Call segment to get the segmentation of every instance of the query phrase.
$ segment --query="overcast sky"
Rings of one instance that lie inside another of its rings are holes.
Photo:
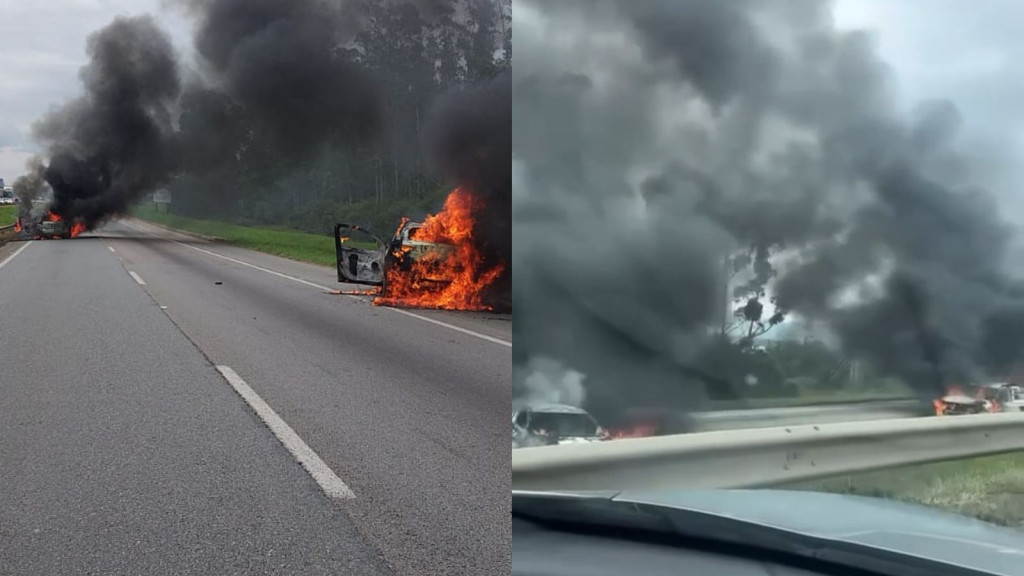
[[[908,103],[924,98],[947,97],[956,102],[964,114],[967,128],[980,134],[992,133],[1024,140],[1024,39],[1018,30],[1024,7],[1018,0],[986,0],[967,3],[963,0],[837,0],[836,20],[841,27],[877,29],[880,51],[896,70],[902,93]],[[24,160],[34,149],[30,136],[30,124],[50,107],[78,93],[77,69],[85,62],[85,37],[118,15],[155,13],[171,30],[182,50],[187,50],[186,24],[179,14],[160,9],[160,0],[0,0],[0,87],[0,175],[10,183],[21,173]]]
[[[187,49],[187,24],[179,14],[160,9],[160,0],[0,0],[0,143],[0,174],[9,186],[23,171],[24,162],[36,149],[29,133],[33,122],[51,107],[77,95],[79,91],[78,69],[86,62],[85,45],[87,36],[119,15],[136,15],[147,12],[157,15],[174,35],[183,50]]]
[[[1018,0],[982,0],[974,2],[963,0],[837,0],[835,14],[837,26],[876,30],[879,52],[895,71],[902,100],[908,107],[924,99],[947,98],[957,105],[964,119],[964,139],[971,145],[966,148],[980,164],[990,157],[999,159],[992,166],[998,166],[1001,172],[985,183],[993,189],[1005,209],[1004,216],[1018,226],[1024,226],[1024,145],[1024,35],[1020,34],[1019,23],[1024,13],[1024,4]],[[1016,260],[1024,263],[1024,244],[1019,236],[1012,249]]]

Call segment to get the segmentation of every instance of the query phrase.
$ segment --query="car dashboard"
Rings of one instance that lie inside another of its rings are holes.
[[[660,576],[700,575],[731,576],[818,576],[831,573],[804,570],[765,560],[756,560],[704,551],[603,536],[582,534],[551,530],[528,521],[512,519],[512,576],[621,576],[625,575]]]

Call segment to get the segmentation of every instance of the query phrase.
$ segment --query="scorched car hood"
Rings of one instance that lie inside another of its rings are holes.
[[[1024,573],[1024,532],[930,508],[886,499],[802,491],[768,490],[712,490],[649,493],[629,491],[606,496],[616,501],[686,509],[723,516],[817,537],[845,541],[948,562],[986,572],[1014,576]]]

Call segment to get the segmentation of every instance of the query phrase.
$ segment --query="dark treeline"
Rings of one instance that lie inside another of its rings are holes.
[[[422,145],[428,115],[438,96],[456,87],[478,83],[495,77],[511,66],[511,0],[465,0],[443,6],[456,6],[455,11],[425,10],[422,2],[367,2],[362,27],[352,43],[344,48],[344,57],[369,70],[379,85],[384,127],[372,141],[355,144],[325,144],[312,154],[282,155],[280,146],[251,125],[243,127],[246,138],[232,160],[210,171],[180,174],[167,185],[173,196],[171,211],[185,216],[224,220],[241,224],[282,226],[315,233],[328,233],[336,220],[364,225],[382,234],[389,234],[402,215],[418,218],[438,209],[453,184],[442,180],[429,164]],[[181,128],[190,128],[190,106],[203,103],[182,102]]]

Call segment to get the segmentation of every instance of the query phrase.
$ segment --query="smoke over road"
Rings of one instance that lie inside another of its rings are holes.
[[[239,122],[243,114],[282,158],[300,158],[320,143],[370,138],[380,121],[373,81],[338,48],[354,30],[339,7],[315,0],[212,0],[181,3],[196,20],[195,46],[200,56],[202,73],[190,72],[187,86],[170,38],[150,16],[119,18],[87,39],[89,62],[80,72],[86,95],[51,112],[35,126],[35,134],[50,156],[44,177],[54,191],[53,211],[61,216],[80,219],[90,228],[110,217],[124,213],[139,198],[162,184],[174,171],[211,169],[228,160],[250,135]]]
[[[957,149],[957,134],[963,120],[948,101],[925,102],[909,117],[894,106],[892,71],[878,59],[869,34],[835,30],[828,2],[677,0],[622,1],[524,0],[516,5],[519,28],[513,74],[513,262],[518,269],[512,299],[521,304],[516,328],[516,367],[545,356],[585,375],[587,405],[598,412],[631,402],[692,407],[704,384],[692,364],[722,316],[726,258],[740,248],[775,255],[774,293],[781,306],[829,331],[848,357],[866,360],[883,372],[903,378],[923,397],[935,398],[945,385],[1007,370],[1024,344],[1024,291],[1005,269],[1011,231]],[[519,394],[531,392],[520,380]]]
[[[157,185],[174,166],[172,108],[180,92],[180,77],[177,62],[170,39],[150,16],[119,18],[87,40],[87,51],[90,61],[80,72],[85,95],[55,110],[35,126],[35,136],[49,151],[49,164],[43,174],[55,194],[51,211],[67,218],[78,218],[91,227],[109,216],[123,212],[137,198]]]
[[[167,0],[164,5],[184,10],[194,23],[195,69],[184,69],[168,36],[150,16],[119,18],[87,39],[89,62],[80,72],[85,95],[52,111],[35,125],[35,135],[46,151],[45,181],[54,189],[53,211],[64,217],[80,219],[91,228],[111,217],[125,213],[139,198],[166,183],[175,174],[213,170],[234,159],[239,149],[258,147],[267,156],[266,169],[279,177],[327,147],[372,141],[383,130],[379,82],[358,63],[358,54],[349,44],[362,25],[361,1],[333,2],[318,0]],[[471,139],[481,136],[450,116],[442,104],[433,134],[451,149],[441,169],[448,175],[461,176],[456,159],[467,135]],[[451,0],[419,0],[414,3],[426,15],[451,13]],[[479,142],[489,156],[498,154],[488,142]],[[479,187],[488,195],[493,188],[488,181]],[[473,121],[491,121],[476,111]],[[498,126],[499,134],[507,137],[509,128]]]

